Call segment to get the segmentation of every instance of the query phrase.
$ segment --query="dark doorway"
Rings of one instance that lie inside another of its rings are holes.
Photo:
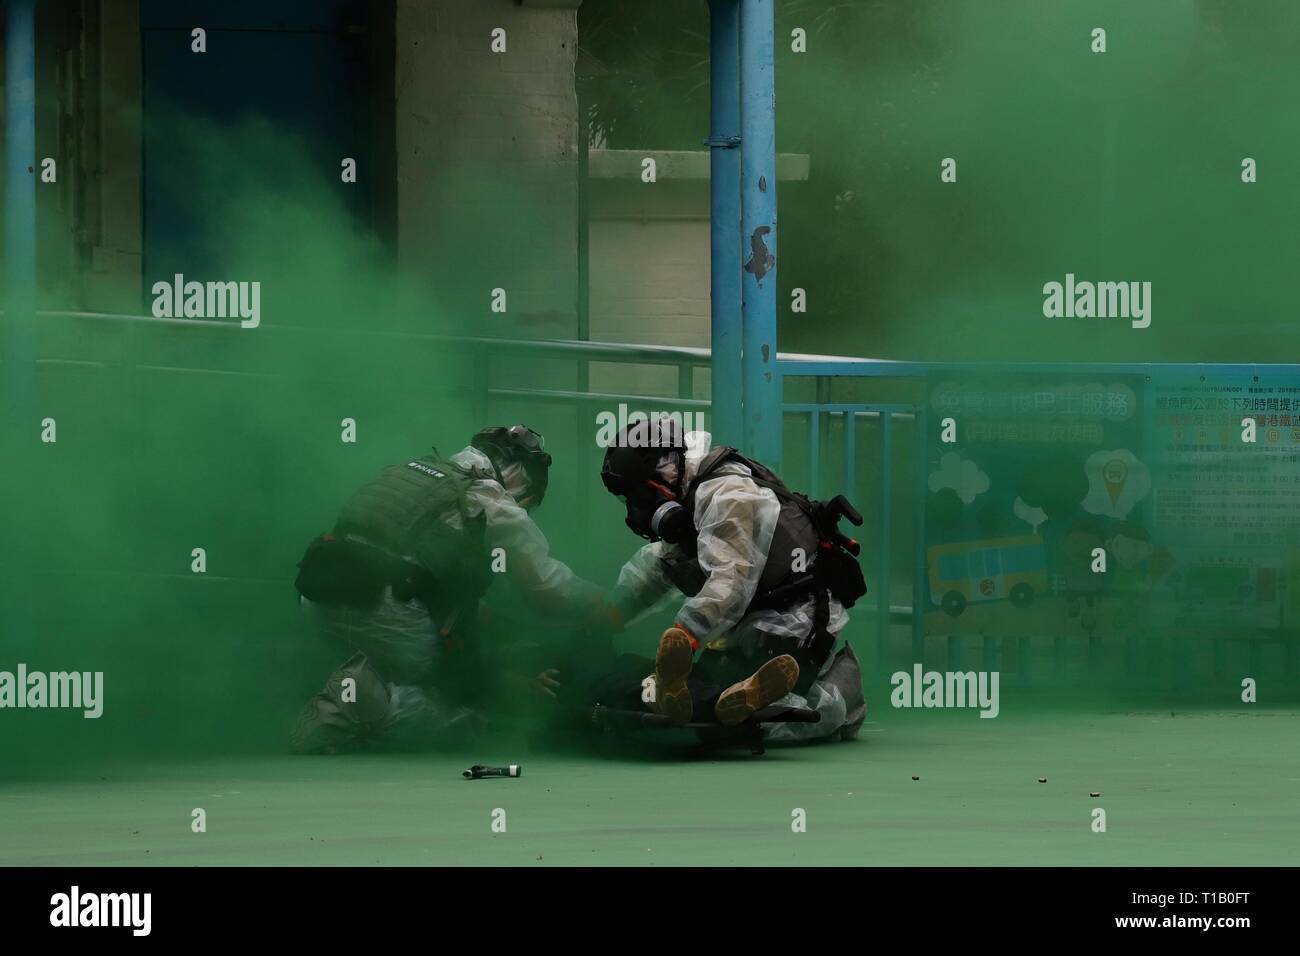
[[[163,0],[141,0],[143,78],[143,277],[146,293],[153,282],[180,273],[201,280],[219,278],[239,245],[223,223],[222,196],[240,190],[269,194],[301,184],[305,178],[338,185],[329,198],[345,207],[352,226],[391,242],[393,229],[392,88],[392,4],[354,0],[202,0],[181,4]],[[359,172],[355,185],[340,182],[341,161],[355,158]],[[192,51],[194,28],[206,30],[206,53]]]

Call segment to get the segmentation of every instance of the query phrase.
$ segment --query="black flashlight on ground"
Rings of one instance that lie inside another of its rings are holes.
[[[481,765],[475,765],[461,772],[466,779],[479,779],[491,777],[521,777],[522,769],[521,765],[512,764],[505,767],[492,767]]]

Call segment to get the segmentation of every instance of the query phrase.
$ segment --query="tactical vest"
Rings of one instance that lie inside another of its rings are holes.
[[[820,536],[807,511],[807,501],[789,490],[777,475],[761,464],[745,457],[733,448],[724,446],[713,450],[701,461],[683,503],[694,525],[696,496],[703,483],[714,476],[722,465],[733,462],[748,466],[755,484],[774,493],[780,506],[778,520],[754,597],[745,613],[764,604],[769,594],[812,568],[817,557]],[[692,597],[700,591],[707,576],[698,561],[698,542],[693,538],[679,546],[682,557],[671,556],[665,562],[665,574],[684,593]],[[806,566],[797,571],[793,568],[795,549],[802,549]]]
[[[462,531],[451,527],[443,518],[451,511],[461,512],[466,493],[476,479],[463,468],[440,457],[435,449],[432,454],[389,467],[351,496],[342,507],[333,533],[336,537],[357,539],[422,568],[431,580],[432,594],[423,595],[437,618],[435,605],[472,609],[487,590],[490,582],[489,557],[485,542],[485,516],[467,520]]]

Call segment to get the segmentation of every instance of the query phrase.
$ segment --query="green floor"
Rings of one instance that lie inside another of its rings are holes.
[[[273,757],[118,767],[78,781],[0,784],[0,864],[181,865],[278,864],[477,864],[552,865],[615,864],[945,864],[1216,865],[1295,864],[1300,855],[1300,716],[1295,710],[1240,713],[1059,715],[981,720],[972,713],[899,715],[866,727],[860,742],[686,761],[581,758],[488,752],[475,757],[385,756],[318,758]],[[522,779],[465,781],[459,772],[468,762],[523,762]],[[207,812],[207,832],[191,833],[191,811],[198,806]],[[1092,808],[1106,809],[1107,833],[1091,832]],[[493,809],[505,809],[507,833],[491,832]],[[793,809],[806,810],[807,832],[791,832]]]

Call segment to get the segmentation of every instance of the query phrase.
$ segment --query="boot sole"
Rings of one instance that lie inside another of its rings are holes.
[[[689,722],[692,716],[693,707],[687,684],[693,661],[694,651],[688,639],[683,634],[669,634],[661,638],[655,661],[656,709],[675,723],[684,725]]]
[[[719,698],[715,707],[715,716],[723,726],[733,726],[743,722],[755,713],[789,693],[798,681],[800,667],[792,656],[782,655],[765,663],[750,677],[731,686]]]

